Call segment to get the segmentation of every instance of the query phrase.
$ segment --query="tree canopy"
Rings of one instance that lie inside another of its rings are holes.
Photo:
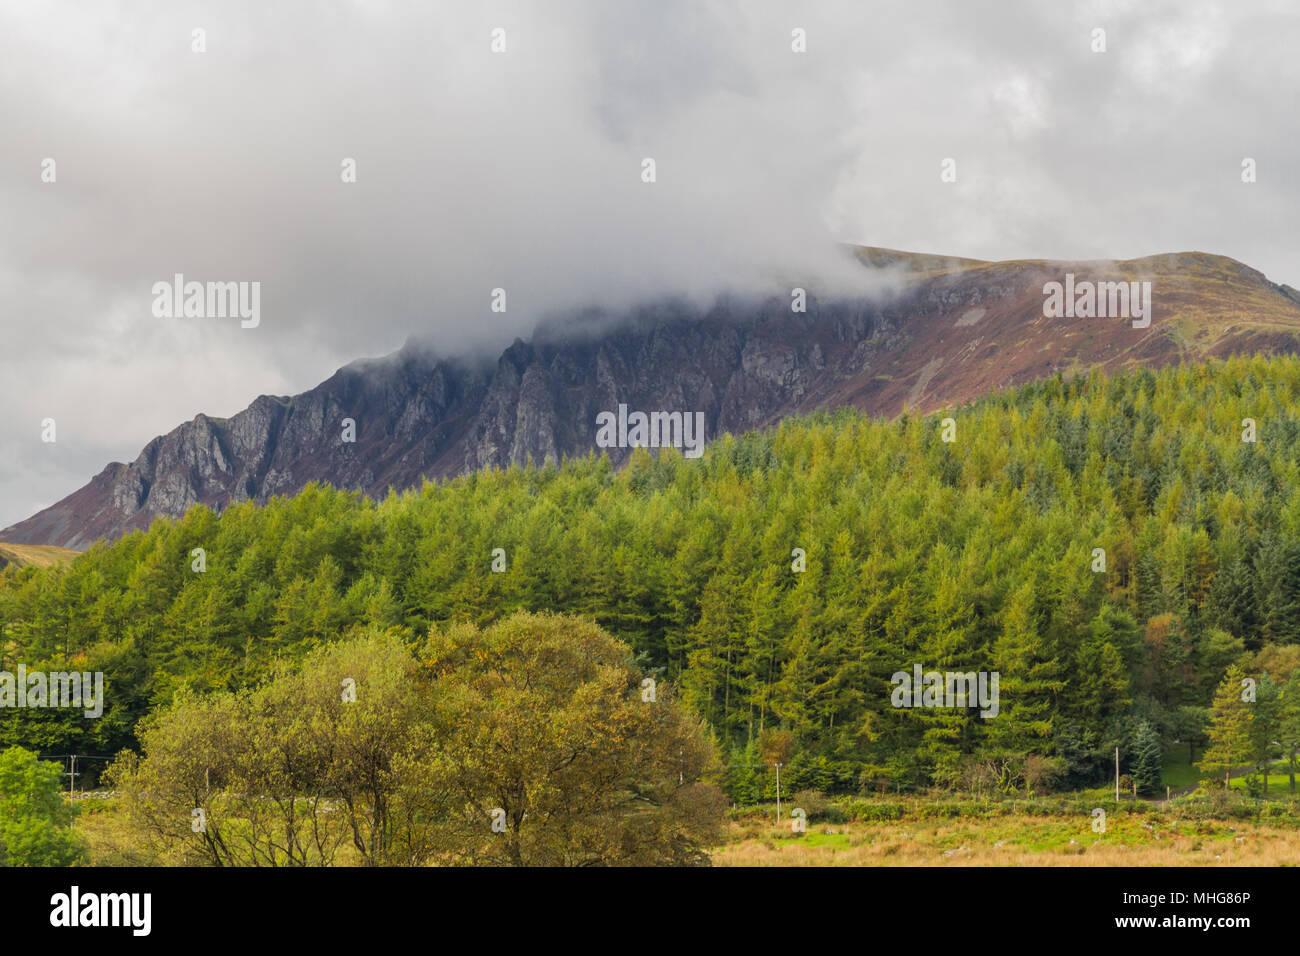
[[[266,505],[233,504],[219,516],[202,507],[84,554],[65,569],[13,568],[0,574],[0,663],[106,672],[108,709],[98,722],[54,710],[17,712],[0,727],[0,740],[48,752],[108,752],[137,744],[136,722],[182,690],[199,696],[264,684],[283,660],[296,661],[357,628],[394,633],[413,647],[433,627],[493,624],[519,609],[584,614],[630,647],[645,672],[680,687],[680,700],[702,716],[737,765],[727,776],[752,791],[753,742],[769,727],[789,730],[797,744],[782,783],[831,791],[880,780],[899,785],[958,782],[980,764],[1014,775],[1027,755],[1054,759],[1073,784],[1105,778],[1115,746],[1131,757],[1137,726],[1146,720],[1163,739],[1196,735],[1228,665],[1300,639],[1300,360],[1234,358],[1172,369],[1051,378],[934,415],[877,421],[851,410],[792,419],[766,431],[718,438],[701,459],[639,451],[621,472],[595,456],[551,466],[480,472],[375,501],[321,486]],[[890,676],[912,669],[1001,672],[1001,710],[991,721],[972,709],[901,709],[890,706]],[[942,417],[955,418],[955,442],[941,440]],[[206,551],[206,572],[191,570],[194,548]],[[1256,441],[1243,441],[1244,419],[1256,422]],[[505,571],[493,571],[493,549],[503,549]]]

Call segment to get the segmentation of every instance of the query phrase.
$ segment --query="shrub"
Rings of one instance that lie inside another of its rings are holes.
[[[812,789],[804,789],[795,793],[793,797],[793,806],[804,809],[807,814],[809,820],[820,820],[837,823],[844,822],[845,815],[843,811],[820,791]]]
[[[60,770],[56,765],[39,759],[36,754],[19,747],[12,747],[0,753],[0,866],[70,866],[83,860],[86,852],[84,842],[70,827],[76,810],[63,799],[60,790]]]
[[[1044,794],[1052,792],[1066,776],[1067,768],[1066,762],[1063,758],[1042,756],[1031,754],[1025,758],[1023,776],[1025,788],[1031,793]]]

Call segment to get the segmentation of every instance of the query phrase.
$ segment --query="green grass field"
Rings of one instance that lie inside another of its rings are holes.
[[[1201,771],[1188,761],[1188,745],[1183,743],[1175,745],[1163,755],[1162,777],[1164,784],[1176,791],[1182,788],[1199,786],[1201,780]],[[1271,798],[1290,796],[1289,760],[1280,760],[1273,765],[1268,776],[1267,796]],[[1246,775],[1232,777],[1230,787],[1235,791],[1246,791]],[[1300,787],[1300,770],[1297,771],[1298,785]],[[1201,758],[1198,750],[1197,759]]]
[[[1284,798],[1290,796],[1290,779],[1285,764],[1275,764],[1270,770],[1266,795],[1271,798]],[[1230,785],[1233,790],[1245,792],[1246,788],[1246,776],[1231,779]],[[1298,785],[1300,785],[1300,771],[1297,775]]]
[[[1200,783],[1200,772],[1189,760],[1189,743],[1174,744],[1164,755],[1162,769],[1163,784],[1176,790],[1186,787],[1194,787]]]

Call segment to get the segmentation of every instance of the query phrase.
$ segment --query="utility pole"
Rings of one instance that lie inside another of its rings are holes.
[[[69,774],[70,780],[70,792],[75,799],[75,772],[76,756],[78,756],[74,754],[70,756],[70,770]]]
[[[1115,753],[1115,801],[1118,805],[1120,799],[1119,794],[1119,748],[1116,746]]]
[[[781,821],[780,783],[780,769],[783,763],[775,762],[776,772],[776,787],[777,807],[776,812],[778,825]]]

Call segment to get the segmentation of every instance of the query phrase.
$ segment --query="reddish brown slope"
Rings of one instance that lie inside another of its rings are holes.
[[[913,291],[900,300],[900,332],[906,340],[825,396],[816,396],[816,404],[852,404],[876,414],[893,417],[907,407],[922,411],[970,400],[988,392],[1059,372],[1071,374],[1090,367],[1158,366],[1243,352],[1295,353],[1300,350],[1300,292],[1269,281],[1262,273],[1225,257],[1193,252],[1122,261],[1060,262],[1039,260],[982,262],[891,254],[912,267]],[[1068,271],[1079,281],[1151,281],[1154,307],[1151,326],[1141,330],[1121,318],[1044,318],[1044,283],[1063,280]],[[862,250],[866,261],[882,261],[881,250]]]

